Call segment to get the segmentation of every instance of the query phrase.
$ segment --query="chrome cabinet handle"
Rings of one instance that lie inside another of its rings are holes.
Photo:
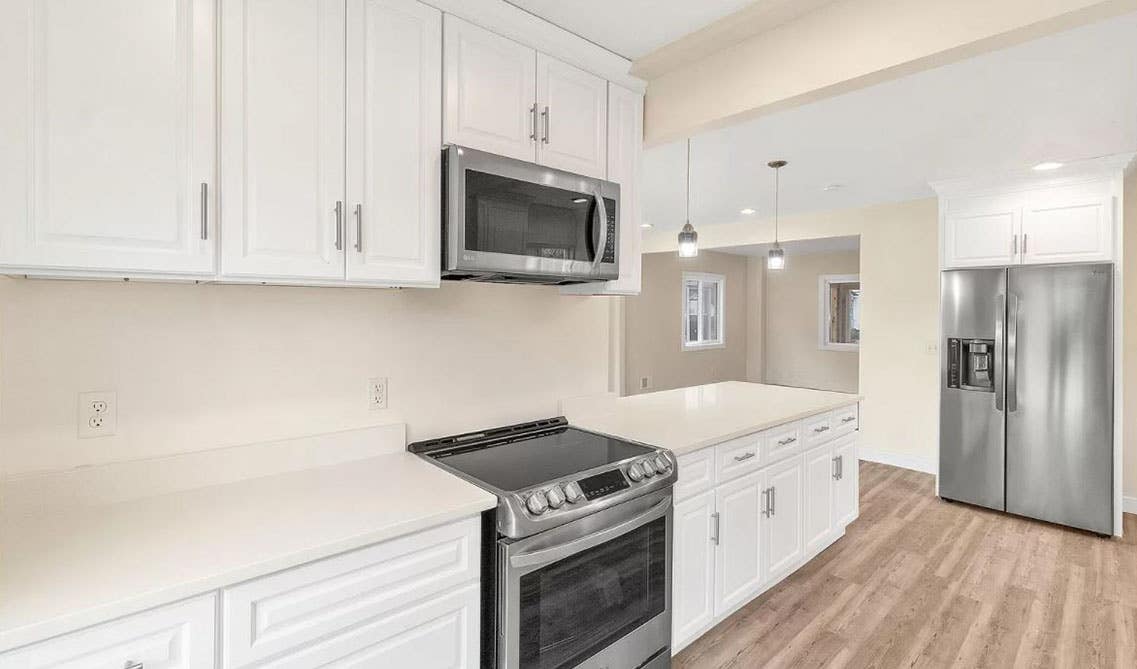
[[[829,430],[831,428],[827,425],[825,425],[812,429],[816,433],[822,433]]]
[[[200,201],[201,213],[200,211],[201,223],[200,236],[203,241],[208,239],[208,184],[202,181],[200,191]]]
[[[748,452],[742,455],[737,455],[733,457],[736,462],[742,462],[750,459],[756,456],[756,452]]]
[[[769,490],[769,517],[776,515],[776,487],[770,487]]]
[[[1027,254],[1028,240],[1028,233],[1023,233],[1022,252],[1023,257]]]
[[[838,480],[843,480],[843,454],[838,456]]]
[[[1012,237],[1012,257],[1017,256],[1018,254],[1018,235],[1016,232]]]
[[[831,458],[831,470],[832,472],[831,477],[835,480],[839,480],[838,465],[838,457],[835,456]]]
[[[769,488],[761,490],[760,512],[762,516],[769,517],[769,497],[768,499]]]
[[[356,225],[355,250],[362,253],[362,204],[357,203],[354,210]]]
[[[546,105],[541,113],[544,121],[544,131],[542,141],[543,143],[548,144],[550,135],[549,131],[550,125],[550,108]]]
[[[846,417],[841,419],[842,424],[847,423],[857,420],[855,416],[848,416]]]
[[[343,250],[343,201],[337,201],[335,207],[336,225],[335,250]]]
[[[777,441],[778,446],[784,446],[793,443],[797,441],[797,437],[790,437]]]
[[[129,660],[124,664],[124,669],[144,669],[144,664],[141,662],[137,662]]]
[[[537,127],[538,123],[537,116],[537,105],[535,102],[529,111],[530,115],[531,128],[531,132],[529,136],[531,140],[536,141],[537,137]]]
[[[717,511],[711,514],[712,520],[712,533],[711,540],[715,546],[720,544],[720,515]]]

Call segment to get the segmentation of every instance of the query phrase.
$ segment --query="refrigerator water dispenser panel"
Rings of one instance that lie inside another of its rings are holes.
[[[947,341],[949,354],[948,387],[971,391],[994,392],[995,388],[994,378],[995,370],[995,341],[991,339],[969,339],[949,338]]]

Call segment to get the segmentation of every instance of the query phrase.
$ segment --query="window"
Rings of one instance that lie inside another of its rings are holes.
[[[688,350],[722,347],[725,341],[724,297],[725,277],[721,275],[696,273],[684,273],[682,291],[682,317],[683,349]]]
[[[858,275],[821,275],[819,279],[819,348],[823,350],[848,351],[855,351],[859,349],[861,333],[860,317],[861,293]]]

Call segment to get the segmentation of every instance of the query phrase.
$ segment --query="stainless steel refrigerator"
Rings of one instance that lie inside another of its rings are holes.
[[[942,345],[939,496],[1105,534],[1113,532],[1113,281],[1111,265],[1032,266],[944,271],[941,279]]]

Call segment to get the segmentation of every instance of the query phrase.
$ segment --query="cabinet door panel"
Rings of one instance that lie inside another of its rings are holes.
[[[803,525],[804,537],[804,555],[808,559],[827,546],[832,541],[834,526],[833,514],[834,510],[833,496],[835,465],[833,461],[833,445],[826,445],[806,452],[803,457],[804,479],[804,521]]]
[[[1106,184],[1091,184],[1052,189],[1028,195],[1022,221],[1022,261],[1026,264],[1111,261],[1113,257],[1113,199]]]
[[[1015,238],[1019,227],[1020,203],[1013,198],[975,198],[960,202],[952,202],[944,215],[943,264],[947,268],[962,267],[1008,265],[1018,261]]]
[[[719,515],[719,544],[716,552],[715,587],[715,616],[721,615],[747,600],[761,587],[763,580],[761,516],[762,504],[761,500],[765,482],[765,472],[758,472],[717,487],[716,492],[716,510]]]
[[[231,277],[266,277],[335,279],[344,277],[343,251],[336,248],[337,223],[336,203],[344,200],[345,9],[342,0],[223,0],[223,122],[221,139],[223,196],[222,203],[222,274]]]
[[[0,61],[0,79],[7,83],[0,110],[0,214],[0,264],[27,268],[171,274],[211,274],[214,269],[214,198],[201,198],[202,183],[210,191],[216,188],[215,10],[213,0],[109,0],[93,3],[58,0],[7,0],[0,11],[0,34],[6,53]]]
[[[536,156],[536,132],[533,108],[536,103],[536,51],[448,14],[444,18],[444,141],[532,162]]]
[[[714,491],[708,491],[675,505],[673,515],[674,536],[673,553],[673,610],[672,615],[673,637],[673,647],[677,647],[692,639],[710,624],[714,617],[714,545],[711,539],[715,497]]]
[[[349,194],[347,276],[349,280],[378,282],[391,285],[439,285],[439,271],[441,160],[441,71],[442,17],[440,11],[412,0],[349,0],[348,169]]]
[[[801,457],[794,457],[767,469],[767,487],[770,491],[768,503],[772,502],[772,508],[764,520],[766,530],[765,534],[767,577],[777,577],[795,567],[801,561],[803,548],[802,534],[803,520],[803,473]]]
[[[538,162],[543,165],[600,178],[606,178],[607,112],[607,82],[601,78],[538,52],[537,57],[537,99],[541,124],[538,134]]]
[[[859,515],[859,465],[856,454],[856,437],[852,436],[842,440],[834,445],[834,457],[838,460],[837,465],[838,478],[835,482],[833,499],[834,507],[834,525],[838,531],[850,523]]]

